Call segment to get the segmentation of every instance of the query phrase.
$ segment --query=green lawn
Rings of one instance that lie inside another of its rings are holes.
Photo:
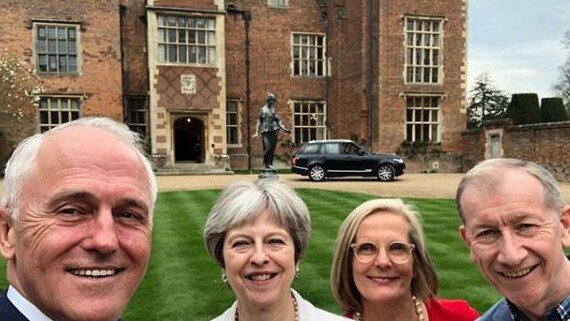
[[[202,229],[208,212],[220,190],[202,190],[160,193],[156,208],[152,258],[145,278],[124,315],[126,320],[137,321],[188,320],[209,320],[226,309],[234,300],[232,292],[220,279],[220,270],[207,255],[202,239]],[[406,199],[417,206],[422,215],[429,250],[435,262],[440,279],[440,297],[464,298],[480,311],[484,311],[498,299],[499,295],[486,283],[470,260],[467,250],[461,241],[457,231],[458,221],[453,200],[435,199]],[[329,271],[337,228],[348,213],[361,202],[376,197],[371,195],[310,189],[297,189],[310,209],[313,229],[310,246],[306,256],[300,266],[300,276],[293,285],[303,296],[319,307],[335,312],[340,312],[330,294]],[[4,275],[5,265],[3,260],[0,264],[0,289],[6,286]]]

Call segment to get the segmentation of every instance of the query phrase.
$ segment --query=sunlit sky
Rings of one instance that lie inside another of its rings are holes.
[[[570,0],[469,0],[468,25],[468,90],[472,88],[475,78],[484,72],[488,72],[494,86],[508,95],[514,93],[533,92],[538,94],[539,98],[550,97],[554,95],[552,88],[559,74],[558,67],[563,64],[570,51],[564,48],[562,42],[565,30],[570,30]]]

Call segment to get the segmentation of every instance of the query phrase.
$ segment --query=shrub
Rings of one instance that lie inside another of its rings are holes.
[[[562,98],[554,97],[549,98],[543,98],[541,101],[541,122],[555,122],[568,120],[568,117]]]
[[[518,94],[513,94],[506,113],[507,117],[511,119],[514,125],[539,123],[541,120],[541,116],[539,104],[538,99],[538,95],[535,93],[520,93]]]

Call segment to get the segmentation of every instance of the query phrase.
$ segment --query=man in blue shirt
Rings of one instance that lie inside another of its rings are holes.
[[[553,321],[570,321],[570,261],[565,257],[564,248],[570,246],[570,206],[565,204],[557,182],[549,172],[540,166],[531,162],[514,159],[490,159],[480,163],[468,172],[459,184],[456,196],[457,207],[461,220],[460,234],[470,251],[472,260],[477,264],[488,281],[505,297],[483,315],[479,320],[510,321],[544,320]]]

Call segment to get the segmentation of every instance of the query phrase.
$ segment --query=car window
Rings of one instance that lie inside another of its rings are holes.
[[[323,146],[325,146],[325,153],[328,154],[341,154],[341,152],[340,145],[337,143],[327,143]]]
[[[302,147],[299,152],[299,153],[308,154],[314,154],[318,153],[319,147],[321,145],[317,144],[307,144],[303,146]]]
[[[343,143],[343,153],[346,154],[357,154],[358,146],[352,143]]]

